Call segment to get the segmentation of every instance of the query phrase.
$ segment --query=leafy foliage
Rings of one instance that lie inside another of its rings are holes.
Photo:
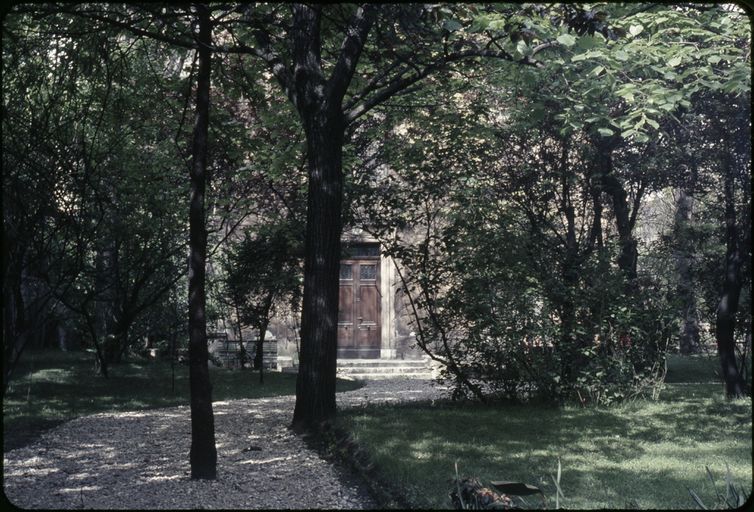
[[[677,136],[685,120],[704,110],[700,101],[721,88],[733,90],[729,76],[743,61],[728,70],[711,66],[707,58],[716,53],[741,53],[748,33],[738,14],[716,9],[704,10],[698,18],[686,8],[631,8],[607,5],[608,12],[578,14],[601,24],[609,14],[614,29],[564,26],[541,69],[484,64],[472,84],[460,73],[430,80],[422,96],[408,95],[397,105],[410,110],[410,116],[386,108],[363,126],[363,138],[381,143],[362,146],[362,164],[372,171],[353,175],[349,190],[353,220],[377,236],[396,263],[420,347],[445,366],[445,375],[456,383],[458,395],[488,396],[609,404],[645,393],[655,397],[664,373],[664,356],[678,326],[672,272],[656,266],[659,246],[637,239],[636,231],[645,225],[641,211],[648,200],[671,186],[683,186],[697,161],[688,162],[685,156],[695,144],[685,131],[685,142],[670,150],[664,143],[667,132]],[[499,23],[486,14],[485,28],[504,31],[518,23],[516,16],[501,15]],[[528,37],[519,33],[517,44],[540,44],[547,36],[532,29]],[[679,36],[703,52],[699,59],[678,42]],[[627,265],[638,266],[638,275],[625,274]],[[710,125],[695,128],[714,138]],[[528,31],[534,22],[530,19],[518,27]],[[377,163],[385,161],[394,162],[388,171]]]

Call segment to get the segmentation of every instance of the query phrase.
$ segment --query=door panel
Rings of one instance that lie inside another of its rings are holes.
[[[338,330],[338,345],[344,347],[353,347],[353,333],[354,329],[353,320],[353,285],[350,283],[345,284],[341,282],[339,299]]]
[[[358,313],[355,324],[358,330],[356,338],[356,345],[360,348],[379,348],[380,339],[379,332],[379,293],[373,281],[372,283],[360,285],[360,300],[356,309]]]
[[[379,259],[357,260],[351,259],[341,261],[338,332],[338,357],[367,358],[378,358],[380,354],[381,339],[380,332],[381,298],[379,288]]]

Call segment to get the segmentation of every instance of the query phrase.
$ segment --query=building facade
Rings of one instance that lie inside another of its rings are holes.
[[[408,306],[401,288],[392,258],[381,254],[379,243],[373,239],[351,232],[344,237],[339,280],[338,344],[337,355],[339,359],[419,359],[424,355],[415,345],[415,335],[412,329]],[[277,342],[278,358],[282,366],[298,364],[298,314],[280,315],[271,322],[271,332]]]

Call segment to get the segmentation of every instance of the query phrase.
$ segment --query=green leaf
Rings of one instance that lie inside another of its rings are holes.
[[[658,122],[652,119],[646,118],[646,123],[656,129],[659,129],[660,126]]]
[[[604,53],[599,50],[589,50],[589,51],[573,56],[571,60],[575,62],[575,61],[579,61],[596,57],[603,57]]]
[[[580,37],[579,37],[576,44],[578,48],[586,50],[593,48],[601,43],[597,40],[595,36],[590,36],[586,34]]]
[[[489,27],[491,20],[489,16],[485,15],[481,15],[476,17],[475,17],[472,23],[472,31],[477,31],[481,32]]]
[[[644,29],[644,27],[640,24],[636,24],[638,25],[631,25],[629,28],[629,33],[634,37],[640,34]]]
[[[634,94],[636,87],[632,84],[627,84],[620,89],[616,91],[616,95],[625,99],[630,102],[634,102]]]
[[[632,128],[627,130],[626,130],[621,133],[621,137],[625,139],[629,138],[629,137],[638,132],[634,129]]]
[[[595,76],[595,77],[600,75],[605,69],[603,65],[598,65],[589,72],[589,75]]]
[[[516,48],[517,52],[524,56],[530,55],[532,51],[532,50],[526,43],[523,39],[518,41]]]
[[[719,63],[722,59],[722,57],[718,55],[712,55],[707,58],[707,62],[710,64],[715,64]]]
[[[675,67],[679,65],[682,61],[681,57],[677,56],[672,58],[667,61],[667,65],[671,67]]]
[[[619,50],[615,52],[615,58],[620,61],[626,61],[629,59],[629,55],[624,51],[623,50]]]
[[[561,44],[568,47],[573,46],[576,42],[576,38],[569,34],[563,34],[557,37],[557,41]]]
[[[608,128],[598,128],[598,132],[601,136],[606,137],[612,136],[614,133],[614,131]]]
[[[449,32],[453,32],[458,30],[462,28],[462,24],[456,20],[445,20],[443,23],[443,28]]]

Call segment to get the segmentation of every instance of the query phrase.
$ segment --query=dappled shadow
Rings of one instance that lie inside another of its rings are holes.
[[[699,395],[653,401],[640,401],[611,408],[550,407],[539,404],[482,406],[478,404],[442,402],[355,408],[343,412],[342,422],[368,450],[385,481],[421,488],[428,496],[422,506],[445,506],[447,480],[453,476],[455,462],[459,463],[462,475],[501,480],[517,480],[537,484],[555,493],[550,476],[554,474],[559,457],[563,464],[563,487],[575,500],[563,502],[567,506],[654,506],[658,503],[693,506],[686,487],[691,484],[688,475],[698,473],[700,494],[711,490],[705,486],[705,465],[715,466],[722,477],[726,463],[733,464],[737,482],[748,492],[751,488],[751,443],[751,403],[710,398],[709,388],[695,387]],[[594,499],[604,494],[601,505],[594,505]],[[711,504],[714,496],[707,492]]]
[[[303,441],[288,429],[294,402],[292,396],[273,399],[244,400],[214,403],[219,477],[217,481],[194,481],[189,478],[190,416],[188,407],[114,414],[100,414],[73,420],[42,436],[37,443],[5,455],[5,492],[11,502],[22,508],[86,508],[181,509],[209,507],[214,508],[331,508],[342,504],[350,490],[337,487],[335,475],[328,479],[330,465],[304,446]],[[307,482],[307,489],[300,488],[302,482]],[[352,506],[360,505],[358,501],[351,501]],[[263,494],[254,489],[265,489]]]

